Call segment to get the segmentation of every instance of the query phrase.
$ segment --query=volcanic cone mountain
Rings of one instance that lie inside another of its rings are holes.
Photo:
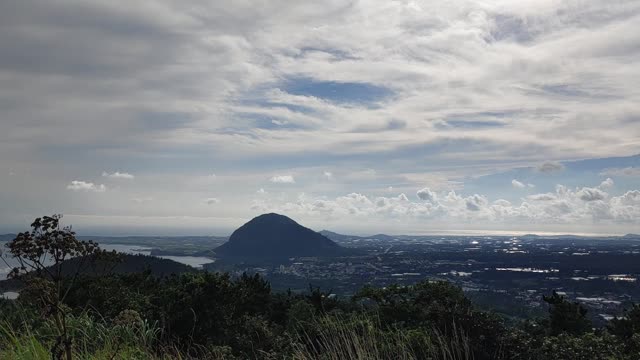
[[[258,216],[237,229],[231,236],[228,242],[213,250],[219,257],[240,258],[260,258],[267,259],[312,256],[334,256],[347,253],[350,249],[344,248],[321,234],[305,227],[285,216],[273,213]]]

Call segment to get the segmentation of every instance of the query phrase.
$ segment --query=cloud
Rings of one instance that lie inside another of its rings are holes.
[[[494,200],[493,205],[503,207],[509,207],[511,206],[511,202],[508,201],[503,199],[499,199],[495,201]]]
[[[617,199],[615,200],[620,202],[620,204],[629,206],[640,205],[640,190],[633,190],[627,192],[621,196],[614,198]]]
[[[283,120],[279,120],[273,119],[271,121],[274,125],[283,126],[288,124],[288,122]]]
[[[206,197],[205,202],[208,205],[212,205],[220,203],[220,200],[217,198],[207,198]]]
[[[542,173],[551,173],[563,171],[566,167],[564,165],[558,162],[546,162],[541,164],[536,167],[536,171]]]
[[[589,225],[606,223],[613,224],[640,224],[636,215],[640,214],[640,190],[629,191],[620,196],[611,196],[597,187],[585,187],[572,189],[559,184],[553,192],[529,195],[517,204],[501,199],[491,202],[487,196],[480,194],[463,196],[453,191],[437,193],[426,188],[419,191],[422,196],[418,196],[419,201],[411,201],[403,195],[370,197],[361,193],[353,193],[332,199],[300,197],[294,202],[284,201],[280,199],[265,199],[259,205],[264,209],[270,209],[312,218],[316,216],[326,219],[358,218],[362,217],[387,222],[399,221],[419,224],[426,220],[441,224],[445,223],[458,225],[468,223],[489,225],[507,222],[520,224],[557,225]]]
[[[101,184],[97,185],[91,182],[79,181],[80,180],[75,180],[66,186],[68,190],[76,191],[95,192],[105,192],[107,189],[105,185]]]
[[[323,174],[324,178],[327,180],[331,180],[333,179],[333,175],[332,172],[325,171]]]
[[[527,196],[527,199],[533,201],[552,201],[557,199],[556,195],[551,193],[545,193],[543,194],[536,194]]]
[[[640,168],[638,167],[625,167],[623,168],[610,168],[603,170],[600,174],[600,175],[605,176],[611,176],[634,177],[640,177]]]
[[[117,172],[111,173],[103,172],[101,176],[106,177],[114,179],[125,179],[130,180],[135,178],[135,176],[129,173],[116,171]]]
[[[556,165],[541,167],[540,174],[558,171],[560,162],[568,168],[552,178],[565,183],[575,170],[568,162],[577,159],[603,159],[595,173],[609,167],[619,193],[635,189],[617,177],[637,174],[638,160],[622,162],[614,159],[636,153],[640,114],[638,25],[640,2],[576,1],[501,2],[464,0],[451,2],[296,2],[268,1],[259,6],[245,1],[224,2],[196,0],[187,7],[176,1],[130,2],[66,0],[59,1],[0,1],[0,81],[0,102],[3,112],[0,128],[0,169],[13,169],[28,186],[5,176],[0,197],[6,200],[0,214],[29,213],[41,208],[75,209],[78,213],[139,215],[184,213],[207,216],[218,209],[204,209],[191,199],[205,199],[212,186],[202,178],[213,168],[225,174],[215,181],[234,201],[223,209],[239,219],[251,216],[252,200],[246,189],[259,189],[270,176],[285,171],[296,175],[296,186],[282,187],[280,194],[301,188],[320,197],[354,193],[382,194],[387,186],[410,195],[427,184],[437,195],[438,204],[420,200],[421,207],[410,207],[391,197],[383,208],[396,215],[404,210],[432,214],[446,211],[460,223],[470,215],[464,200],[467,196],[497,193],[514,178],[522,182],[534,174],[516,173],[491,184],[470,187],[472,193],[448,195],[448,189],[463,190],[462,182],[482,174],[501,173],[554,159]],[[68,181],[69,175],[94,173],[98,170],[141,169],[149,175],[99,202],[76,203],[74,199],[43,196]],[[489,217],[496,212],[514,222],[546,204],[526,200],[524,206],[489,203],[471,215]],[[568,209],[577,219],[590,212],[571,188],[549,211]],[[127,205],[142,188],[152,194],[163,194],[163,200],[130,209]],[[315,181],[329,168],[340,181]],[[549,184],[545,179],[535,183],[545,193]],[[584,180],[573,176],[572,187]],[[610,231],[624,228],[612,223]]]
[[[273,176],[270,180],[272,183],[289,184],[295,183],[295,180],[293,176],[291,175],[280,175],[278,176]]]
[[[436,202],[437,200],[437,195],[428,188],[424,188],[422,189],[417,191],[417,197],[422,200],[432,202]]]
[[[475,194],[475,195],[469,197],[465,199],[466,208],[471,211],[480,211],[483,207],[487,205],[488,202],[486,198],[483,196]]]
[[[598,186],[601,188],[606,189],[610,188],[614,186],[614,182],[611,178],[607,178]]]
[[[515,179],[514,178],[511,182],[511,183],[514,188],[517,188],[521,189],[526,187],[527,186],[523,183]]]
[[[265,188],[261,188],[255,192],[259,193],[257,194],[264,194],[268,193],[263,189]]]
[[[140,204],[148,202],[153,201],[153,197],[135,197],[130,199],[132,200],[130,201]]]
[[[582,200],[587,202],[599,200],[603,200],[607,197],[607,193],[597,188],[585,188],[587,187],[583,188],[577,192],[577,196]]]

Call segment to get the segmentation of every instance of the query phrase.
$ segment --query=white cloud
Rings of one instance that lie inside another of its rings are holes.
[[[273,183],[290,184],[295,183],[295,179],[294,178],[292,175],[280,175],[278,176],[274,176],[269,180]]]
[[[268,193],[263,189],[265,188],[261,188],[255,192],[259,193],[257,194],[264,194]]]
[[[97,185],[91,182],[79,181],[80,180],[75,180],[66,186],[68,190],[76,191],[95,192],[105,192],[107,188],[104,184]]]
[[[425,220],[455,224],[474,223],[495,224],[507,222],[525,224],[575,224],[628,223],[640,223],[639,217],[633,217],[640,213],[640,190],[629,191],[623,195],[611,197],[605,192],[595,187],[587,187],[571,189],[559,184],[554,192],[529,195],[517,204],[501,199],[491,202],[485,195],[475,194],[466,197],[451,191],[439,194],[426,188],[419,191],[419,201],[410,201],[404,194],[394,197],[381,196],[372,198],[360,193],[353,193],[333,199],[321,198],[299,198],[294,202],[282,201],[282,199],[266,199],[260,205],[265,209],[276,210],[308,217],[321,216],[325,219],[335,219],[364,217],[381,221],[402,221],[408,223],[419,223]]]
[[[331,180],[333,179],[333,175],[332,172],[326,171],[323,174],[324,178],[327,180]]]
[[[523,183],[515,179],[514,178],[511,182],[511,183],[514,188],[517,188],[521,189],[526,187],[527,186]]]
[[[101,176],[106,177],[114,179],[125,179],[130,180],[135,178],[135,176],[129,173],[116,171],[117,172],[111,173],[103,172]]]
[[[205,202],[208,205],[212,205],[220,203],[220,200],[217,198],[207,198],[206,197]]]
[[[131,202],[132,201],[136,203],[140,204],[148,202],[153,201],[153,197],[133,197],[135,198],[131,198]]]
[[[511,206],[511,202],[508,201],[503,199],[499,199],[493,202],[493,204],[497,206],[505,207],[509,207]]]
[[[282,126],[289,124],[287,123],[289,122],[282,120],[278,120],[274,119],[270,121],[275,125]]]
[[[587,202],[599,200],[604,200],[608,195],[607,193],[597,188],[587,188],[585,187],[583,188],[577,192],[577,196],[582,200]]]
[[[479,211],[488,204],[488,203],[487,199],[483,196],[476,194],[474,195],[469,197],[465,199],[466,208],[471,211]]]
[[[551,193],[544,193],[542,194],[536,194],[527,196],[528,201],[529,200],[536,201],[552,201],[557,199],[556,195]]]
[[[640,190],[633,190],[627,192],[621,196],[615,198],[617,202],[618,201],[623,205],[633,206],[634,205],[640,205]]]
[[[612,187],[614,186],[614,182],[611,178],[607,178],[598,186],[603,189],[607,189]]]

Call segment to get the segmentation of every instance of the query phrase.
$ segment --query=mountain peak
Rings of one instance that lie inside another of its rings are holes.
[[[289,217],[274,213],[268,213],[256,217],[243,225],[232,234],[228,242],[215,249],[216,254],[223,257],[254,258],[282,258],[308,256],[327,256],[338,255],[346,250],[323,235],[301,225]]]
[[[265,222],[285,224],[298,224],[294,220],[284,215],[279,214],[275,213],[267,213],[258,216],[254,218],[247,223],[254,223]]]

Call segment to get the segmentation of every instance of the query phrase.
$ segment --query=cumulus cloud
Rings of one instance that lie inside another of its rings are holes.
[[[536,194],[527,196],[527,199],[534,201],[552,201],[557,199],[556,195],[551,193],[544,193],[542,194]]]
[[[497,206],[505,207],[509,207],[511,206],[511,202],[508,201],[503,199],[499,199],[493,202],[493,204]]]
[[[95,192],[105,192],[107,189],[105,185],[101,184],[97,185],[91,182],[87,182],[78,180],[75,180],[70,182],[67,186],[68,190],[76,191]]]
[[[333,199],[321,198],[299,198],[294,202],[283,202],[273,199],[268,199],[260,203],[264,209],[280,209],[289,213],[298,213],[308,216],[320,216],[339,219],[345,216],[364,217],[389,221],[395,219],[409,222],[427,220],[442,221],[454,223],[478,222],[491,223],[509,222],[529,224],[572,224],[617,223],[622,224],[639,222],[637,215],[640,215],[640,190],[629,191],[619,196],[611,196],[597,187],[585,187],[572,189],[558,184],[554,192],[529,195],[517,204],[500,198],[491,202],[487,196],[479,194],[464,196],[453,191],[437,193],[425,188],[419,191],[418,201],[410,201],[405,195],[370,197],[361,193],[353,193]]]
[[[618,200],[621,204],[631,206],[636,205],[640,205],[640,190],[631,190],[633,191],[628,191],[624,194],[621,196],[615,198],[617,202]]]
[[[558,162],[544,162],[536,167],[536,171],[542,173],[551,173],[563,171],[566,167],[564,165]]]
[[[585,188],[587,187],[583,188],[577,192],[577,196],[582,200],[587,202],[599,200],[602,200],[606,198],[608,194],[605,192],[597,188]]]
[[[606,178],[599,186],[599,187],[605,189],[610,188],[614,186],[614,181],[610,178]]]
[[[526,187],[527,186],[523,183],[515,179],[514,178],[511,182],[511,183],[514,188],[517,188],[521,189]]]
[[[475,195],[469,197],[465,199],[466,208],[471,211],[480,211],[483,207],[487,205],[488,202],[486,198],[483,196],[475,194]]]
[[[436,202],[437,201],[437,197],[436,193],[435,193],[428,188],[424,188],[422,189],[417,191],[417,195],[419,199],[426,201],[432,202]]]
[[[277,176],[273,176],[270,180],[272,183],[289,184],[295,183],[295,178],[291,175],[281,175]]]
[[[116,172],[111,173],[103,172],[101,176],[106,177],[114,179],[125,179],[130,180],[135,178],[135,176],[129,173],[116,171]]]

